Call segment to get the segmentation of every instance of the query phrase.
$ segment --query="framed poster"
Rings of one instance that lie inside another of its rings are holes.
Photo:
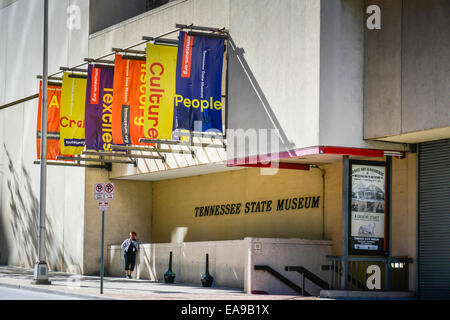
[[[348,237],[349,241],[349,254],[358,255],[384,255],[388,254],[388,222],[390,194],[389,185],[389,170],[387,162],[371,161],[350,160],[349,199],[349,233]]]

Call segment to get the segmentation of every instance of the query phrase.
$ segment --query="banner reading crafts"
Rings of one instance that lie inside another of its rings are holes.
[[[178,48],[173,46],[151,44],[149,43],[146,50],[147,67],[146,102],[144,116],[144,130],[145,138],[152,139],[164,139],[171,140],[173,129],[174,103],[177,55]]]
[[[194,130],[199,131],[200,128],[194,128],[196,121],[201,122],[201,131],[207,131],[213,129],[217,132],[223,132],[222,121],[222,94],[221,96],[224,47],[224,39],[210,38],[199,36],[190,36],[185,32],[180,32],[177,59],[176,88],[175,103],[176,125],[176,129]]]
[[[85,103],[87,80],[85,75],[77,74],[71,74],[65,71],[63,78],[61,100],[60,123],[60,133],[61,153],[65,155],[80,155],[85,145]]]
[[[113,121],[112,125],[113,131],[113,143],[123,145],[143,145],[138,140],[144,137],[144,119],[146,75],[146,61],[138,60],[123,59],[122,55],[118,54],[115,57],[114,80],[113,91],[114,89],[114,98],[112,106]]]
[[[112,111],[113,93],[114,71],[114,67],[106,66],[98,66],[88,65],[88,72],[86,100],[85,121],[86,149],[90,150],[111,151],[110,147],[112,142]]]
[[[59,125],[60,117],[61,93],[61,86],[49,85],[47,87],[47,157],[46,155],[47,160],[57,160],[57,156],[61,155],[60,138],[60,123]],[[37,152],[37,159],[41,159],[41,120],[42,98],[42,80],[40,83],[37,124],[37,138],[36,142]]]

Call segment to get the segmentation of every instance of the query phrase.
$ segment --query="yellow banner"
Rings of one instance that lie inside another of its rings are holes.
[[[80,155],[85,146],[85,106],[87,81],[86,77],[78,74],[72,74],[65,72],[63,76],[61,100],[60,119],[60,130],[61,154],[66,155]]]
[[[171,139],[172,137],[174,110],[174,103],[176,76],[177,47],[162,45],[157,45],[148,43],[146,51],[146,80],[146,95],[144,115],[144,130],[145,138],[152,139]]]

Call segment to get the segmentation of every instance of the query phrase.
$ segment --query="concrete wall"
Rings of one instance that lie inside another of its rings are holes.
[[[137,238],[144,242],[150,242],[151,238],[151,224],[152,217],[151,213],[152,203],[152,183],[144,181],[110,180],[107,171],[103,169],[86,169],[85,190],[84,225],[84,237],[83,274],[99,274],[100,267],[102,214],[98,209],[98,201],[94,200],[94,183],[110,182],[114,183],[114,199],[110,200],[110,207],[105,213],[105,258],[107,246],[114,244],[121,244],[124,239],[128,238],[129,232],[134,231],[137,233]]]
[[[364,137],[368,139],[380,139],[412,143],[446,138],[450,137],[450,81],[448,74],[450,63],[448,56],[448,48],[450,44],[450,18],[448,14],[450,7],[450,2],[443,0],[422,1],[420,0],[396,1],[378,0],[365,2],[380,5],[382,17],[381,30],[366,30],[365,107],[365,126]]]
[[[40,175],[39,166],[32,164],[36,157],[36,125],[38,101],[36,99],[0,110],[0,263],[28,267],[32,267],[37,257],[37,235],[39,207],[39,189]],[[35,75],[42,74],[42,56],[43,2],[19,0],[0,10],[0,105],[38,93],[40,84]],[[83,255],[84,219],[84,170],[75,168],[49,167],[47,171],[47,213],[45,234],[46,238],[46,260],[52,270],[70,270],[75,271],[81,270]],[[88,0],[51,0],[49,4],[49,74],[58,71],[59,67],[80,63],[87,53],[88,23]],[[78,5],[81,10],[81,28],[71,30],[65,26],[69,16],[65,12],[69,5]]]
[[[137,278],[154,280],[160,282],[164,281],[164,274],[168,269],[170,251],[173,253],[172,271],[176,274],[175,283],[193,283],[200,284],[201,277],[205,272],[205,254],[209,253],[209,272],[214,278],[213,286],[237,288],[242,288],[248,293],[255,291],[264,291],[270,294],[298,294],[275,278],[267,272],[254,270],[254,265],[268,265],[295,283],[300,285],[300,278],[297,272],[284,272],[284,267],[289,265],[298,266],[303,266],[326,281],[328,273],[320,271],[320,266],[327,263],[325,257],[331,253],[331,241],[292,239],[255,238],[247,237],[243,240],[223,241],[209,241],[174,243],[143,244],[137,258],[137,265],[133,275]],[[124,260],[122,251],[118,245],[109,246],[106,267],[108,276],[124,276]],[[319,288],[308,281],[306,285],[307,291],[315,295],[319,295]]]
[[[319,170],[304,171],[298,170],[280,170],[274,175],[261,175],[259,169],[245,169],[237,171],[218,173],[154,182],[153,188],[152,233],[152,242],[159,243],[171,242],[179,228],[187,228],[187,233],[183,241],[235,240],[247,237],[256,237],[321,239],[323,226],[322,197],[322,179]],[[318,207],[278,211],[276,202],[280,199],[286,199],[311,196],[320,197]],[[241,209],[239,214],[228,214],[208,216],[196,216],[196,207],[229,204],[241,203]],[[246,202],[268,201],[272,201],[271,212],[244,212]],[[333,187],[338,188],[338,184]]]
[[[158,281],[164,281],[164,273],[168,271],[170,251],[173,255],[172,270],[176,274],[175,283],[193,283],[200,284],[201,277],[205,272],[205,265],[206,253],[209,253],[209,272],[214,278],[214,286],[223,286],[237,288],[243,288],[244,284],[245,253],[246,244],[244,240],[228,241],[192,242],[174,243],[146,244],[142,245],[137,261],[136,270],[133,275],[140,279],[148,279]],[[108,267],[107,271],[108,275],[119,276],[124,276],[124,262],[123,253],[119,246],[110,246],[108,256]]]
[[[319,145],[325,145],[370,148],[382,148],[390,150],[399,148],[399,145],[368,141],[363,140],[364,124],[364,50],[365,8],[364,1],[356,0],[321,0],[320,49],[320,106]]]
[[[310,0],[286,0],[270,1],[253,0],[247,1],[231,0],[230,5],[230,35],[232,39],[229,67],[229,104],[228,125],[230,129],[258,130],[263,129],[270,130],[279,129],[279,142],[281,151],[310,146],[319,145],[319,81],[320,59],[320,1]],[[245,154],[238,153],[227,156],[232,159],[245,157]],[[245,152],[255,155],[247,147]]]
[[[290,271],[285,271],[285,266],[302,266],[309,270],[324,281],[328,282],[328,272],[320,270],[321,265],[327,265],[326,256],[331,254],[331,241],[295,239],[275,239],[253,238],[246,238],[247,242],[245,284],[244,290],[248,293],[252,293],[252,291],[262,291],[272,294],[284,294],[297,295],[300,293],[288,287],[266,271],[255,271],[253,267],[256,265],[267,265],[290,280],[297,285],[301,285],[301,277],[299,273]],[[305,280],[305,288],[311,295],[318,296],[320,292],[320,288],[309,280]]]

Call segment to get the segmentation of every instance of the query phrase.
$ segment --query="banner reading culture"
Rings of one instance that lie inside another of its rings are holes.
[[[61,86],[49,85],[47,87],[47,157],[46,155],[47,160],[57,160],[57,156],[61,156],[60,137],[60,116],[61,94]],[[37,137],[36,141],[37,153],[37,159],[41,159],[41,119],[42,97],[42,81],[40,81],[37,124]]]
[[[386,250],[385,234],[386,212],[386,167],[383,162],[379,165],[372,165],[351,161],[351,201],[350,232],[349,243],[351,252],[358,254],[383,254]]]
[[[61,100],[60,121],[60,133],[61,153],[65,155],[80,155],[85,146],[85,103],[87,80],[85,75],[64,72],[63,76]]]
[[[146,100],[144,116],[144,132],[145,138],[152,139],[164,139],[171,140],[173,130],[174,104],[177,55],[178,48],[173,46],[152,44],[148,43],[146,51],[147,74],[146,91]]]
[[[180,32],[177,59],[175,109],[176,120],[175,129],[198,130],[201,128],[194,128],[194,123],[200,120],[202,125],[201,130],[203,132],[212,129],[217,132],[223,132],[222,123],[222,96],[221,92],[222,86],[223,57],[224,53],[224,40],[222,39],[197,36],[191,36],[184,32]]]
[[[112,116],[114,120],[112,125],[113,131],[113,143],[123,145],[143,145],[138,140],[144,137],[144,116],[146,87],[146,62],[141,60],[136,60],[124,59],[119,53],[115,57],[114,80],[113,91],[114,89],[114,97],[112,105]]]
[[[110,66],[97,66],[89,65],[87,83],[85,119],[85,131],[86,149],[102,151],[111,151],[112,135],[112,112],[113,94],[114,72],[114,67]]]

